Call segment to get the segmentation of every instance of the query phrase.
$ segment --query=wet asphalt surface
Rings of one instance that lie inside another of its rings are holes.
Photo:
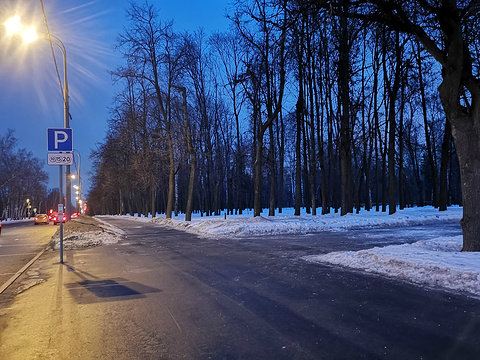
[[[240,239],[236,238],[210,239],[121,218],[106,218],[108,222],[126,231],[126,237],[116,244],[81,250],[66,250],[65,265],[54,264],[56,275],[46,283],[26,292],[25,296],[38,293],[46,302],[50,312],[31,325],[30,333],[39,335],[40,339],[29,346],[21,347],[25,354],[35,354],[38,358],[105,359],[476,359],[480,353],[480,300],[454,293],[425,288],[384,277],[338,267],[309,263],[303,260],[303,256],[346,250],[355,250],[442,236],[461,234],[458,224],[321,233],[301,236],[266,236]],[[42,261],[49,265],[56,253],[52,253]],[[27,329],[20,327],[26,338],[31,338]],[[10,347],[8,355],[20,351]]]
[[[337,267],[307,263],[301,256],[344,250],[354,250],[441,236],[461,234],[458,224],[386,229],[375,229],[296,236],[271,236],[243,239],[208,239],[125,220],[107,220],[127,232],[126,239],[115,246],[114,256],[123,266],[122,277],[153,290],[146,291],[143,311],[132,308],[125,316],[141,318],[149,314],[148,326],[144,330],[155,337],[156,341],[142,342],[132,336],[125,335],[124,341],[129,341],[129,354],[144,354],[138,358],[154,353],[153,358],[230,359],[474,359],[480,354],[480,301],[463,295],[428,289],[383,277]],[[106,261],[104,265],[118,266]]]
[[[3,284],[26,264],[47,245],[51,237],[55,232],[57,227],[50,225],[39,225],[35,226],[33,219],[29,222],[13,223],[9,224],[3,223],[2,230],[0,237],[0,285]]]

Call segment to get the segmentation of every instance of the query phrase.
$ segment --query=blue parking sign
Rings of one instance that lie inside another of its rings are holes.
[[[73,129],[69,128],[48,128],[47,131],[48,147],[48,151],[63,152],[73,152]]]

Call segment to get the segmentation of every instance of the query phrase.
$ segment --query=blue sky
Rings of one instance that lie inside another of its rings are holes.
[[[124,0],[96,0],[92,1],[70,0],[43,0],[51,33],[61,39],[67,50],[67,68],[70,93],[70,125],[74,133],[74,148],[81,154],[81,171],[84,189],[88,189],[90,183],[88,173],[91,169],[90,153],[105,136],[110,107],[116,90],[108,71],[113,70],[122,63],[121,55],[113,50],[117,38],[126,24],[125,10],[131,2]],[[25,24],[35,24],[39,31],[45,30],[40,0],[2,0],[0,7],[0,18],[2,25],[0,32],[0,80],[0,134],[4,136],[8,128],[14,130],[20,146],[32,152],[35,157],[45,161],[44,169],[49,175],[48,188],[59,187],[58,166],[47,166],[47,143],[46,128],[63,127],[63,104],[62,95],[49,43],[42,39],[25,46],[20,39],[6,37],[3,22],[14,13],[18,14]],[[179,32],[186,30],[192,31],[202,28],[208,33],[226,30],[229,22],[224,16],[229,0],[184,0],[180,1],[162,0],[152,0],[148,2],[160,10],[160,20],[174,20],[174,29]],[[60,51],[55,51],[62,81],[63,77],[63,59]]]

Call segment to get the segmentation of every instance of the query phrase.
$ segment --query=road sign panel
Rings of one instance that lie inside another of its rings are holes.
[[[74,157],[72,153],[48,153],[47,161],[48,165],[73,165],[74,161]]]
[[[69,128],[48,128],[47,131],[48,147],[48,151],[67,152],[73,152],[73,129]]]

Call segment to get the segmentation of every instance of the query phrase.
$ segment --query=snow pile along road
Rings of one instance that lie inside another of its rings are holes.
[[[338,265],[397,278],[418,284],[465,292],[473,295],[480,296],[480,253],[462,252],[462,235],[454,237],[446,237],[429,240],[421,240],[411,244],[394,245],[383,247],[376,247],[369,250],[337,252],[320,255],[307,256],[302,259],[311,262]]]
[[[64,249],[71,249],[86,248],[106,244],[115,244],[123,238],[124,232],[118,228],[114,227],[100,219],[86,216],[82,216],[79,218],[73,219],[64,224],[64,237],[63,241]],[[58,250],[59,248],[59,231],[58,229],[50,242],[50,248]]]
[[[353,229],[360,229],[383,226],[388,227],[411,226],[426,224],[442,223],[448,221],[460,221],[464,210],[460,207],[452,207],[443,213],[432,207],[410,208],[399,211],[392,215],[388,215],[388,212],[362,211],[358,214],[349,214],[342,216],[338,213],[314,216],[306,214],[294,216],[294,209],[284,209],[284,212],[273,217],[268,217],[268,210],[263,212],[260,217],[253,217],[252,213],[246,213],[242,215],[226,215],[202,217],[193,215],[191,223],[184,221],[184,216],[175,216],[171,219],[160,216],[153,219],[133,217],[133,219],[146,221],[207,237],[243,237],[247,236],[303,234],[325,231],[343,231]]]

